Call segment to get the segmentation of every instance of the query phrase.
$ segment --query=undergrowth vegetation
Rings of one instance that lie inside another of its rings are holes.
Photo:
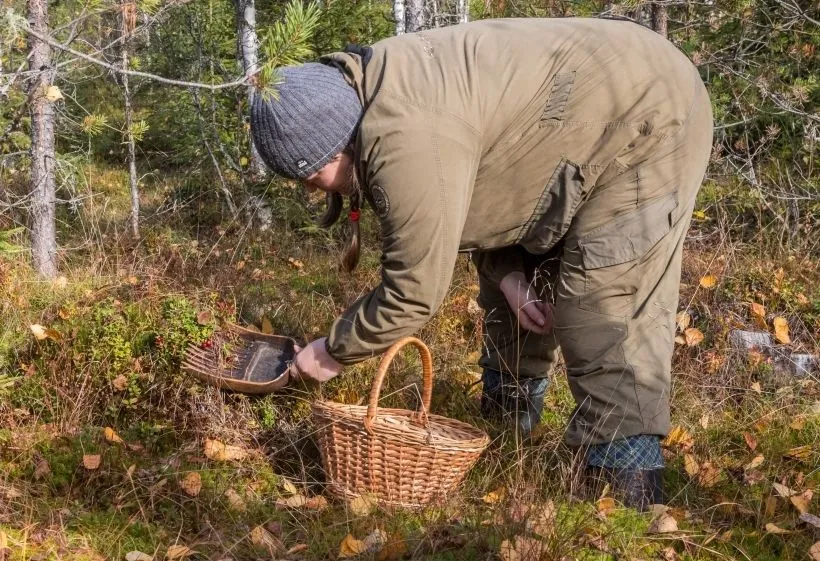
[[[363,253],[355,275],[342,275],[337,267],[346,234],[344,223],[326,232],[313,223],[323,206],[293,183],[257,176],[248,145],[246,88],[180,89],[134,76],[132,83],[133,123],[126,125],[120,76],[54,51],[55,166],[60,277],[46,282],[31,269],[31,78],[46,71],[27,72],[30,50],[24,30],[26,2],[5,0],[0,18],[0,561],[328,559],[531,560],[820,560],[820,389],[817,358],[820,353],[820,184],[817,172],[820,25],[817,6],[802,0],[718,0],[707,2],[425,1],[431,26],[447,25],[457,4],[473,17],[645,16],[661,9],[668,17],[668,37],[697,65],[710,93],[716,123],[713,155],[685,247],[671,398],[674,429],[664,444],[668,504],[644,515],[623,507],[607,495],[587,497],[579,484],[584,462],[561,439],[574,405],[561,365],[553,372],[541,426],[523,443],[479,417],[481,326],[475,270],[461,257],[447,299],[432,321],[418,334],[433,351],[435,371],[432,411],[475,424],[490,433],[493,442],[455,494],[420,512],[387,509],[366,499],[347,504],[327,494],[309,406],[316,398],[361,405],[368,396],[377,360],[356,365],[320,388],[299,383],[269,396],[251,397],[205,387],[179,368],[185,345],[205,343],[228,322],[290,336],[304,343],[326,334],[334,318],[380,280],[378,221],[367,208],[362,215]],[[116,2],[68,0],[48,3],[54,40],[106,61],[121,61],[119,20],[129,9],[140,24],[128,42],[131,68],[175,79],[222,85],[237,73],[237,9],[254,3],[201,0]],[[391,1],[329,0],[317,4],[256,2],[262,65],[306,59],[355,43],[369,44],[394,33]],[[384,407],[417,408],[421,386],[419,358],[408,351],[394,361],[381,396]],[[131,236],[127,137],[136,151],[140,236]]]
[[[135,550],[156,558],[263,559],[326,559],[358,551],[367,536],[381,545],[363,556],[381,559],[804,559],[815,540],[807,515],[817,511],[812,496],[820,483],[820,391],[815,374],[796,376],[778,356],[817,353],[820,328],[820,265],[796,251],[770,252],[768,235],[750,240],[730,240],[710,188],[703,191],[684,262],[672,403],[675,429],[666,442],[668,511],[642,515],[622,507],[607,497],[585,497],[579,487],[580,461],[560,438],[574,405],[560,367],[554,374],[542,423],[531,442],[522,443],[480,419],[478,411],[481,314],[475,302],[477,285],[468,260],[460,260],[449,296],[436,317],[420,334],[434,352],[436,377],[433,411],[482,426],[494,441],[454,497],[420,512],[386,510],[374,504],[348,505],[326,496],[319,454],[311,435],[310,402],[318,398],[363,404],[377,361],[367,361],[320,388],[298,384],[277,394],[254,398],[207,388],[179,370],[184,346],[205,341],[227,321],[308,340],[326,333],[336,315],[378,280],[377,220],[367,212],[363,220],[365,245],[362,267],[351,277],[337,272],[345,226],[324,233],[312,226],[311,213],[321,210],[290,183],[273,182],[259,192],[273,211],[272,227],[260,232],[250,217],[222,220],[219,202],[184,178],[171,176],[156,191],[156,214],[137,244],[112,225],[74,228],[64,256],[66,274],[54,282],[37,281],[23,254],[13,250],[20,234],[8,233],[0,259],[0,529],[6,559],[121,559]],[[407,352],[391,368],[381,403],[387,406],[416,408],[421,382],[417,357]],[[782,355],[771,356],[731,345],[732,330],[774,331],[774,319],[785,318],[791,343],[775,345]],[[105,169],[91,168],[87,174],[111,177]]]

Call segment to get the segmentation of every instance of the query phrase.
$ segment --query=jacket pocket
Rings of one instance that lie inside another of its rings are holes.
[[[586,186],[587,180],[580,166],[563,158],[547,183],[530,218],[522,229],[517,242],[532,254],[543,254],[553,248],[565,235],[579,206],[588,190]]]
[[[671,230],[673,217],[672,212],[678,205],[676,193],[671,193],[646,204],[603,226],[588,233],[578,241],[582,252],[584,269],[590,270],[617,265],[637,259],[645,254]]]

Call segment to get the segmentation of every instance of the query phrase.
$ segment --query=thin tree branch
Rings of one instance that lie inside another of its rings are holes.
[[[802,17],[815,25],[820,26],[820,22],[812,18],[805,12],[796,4],[791,2],[786,2],[782,0],[775,0],[779,5],[795,14],[796,14]]]
[[[118,74],[125,74],[145,78],[153,81],[175,86],[187,88],[193,88],[214,91],[235,87],[247,85],[249,77],[244,76],[231,82],[220,84],[207,84],[171,79],[145,72],[132,70],[126,70],[93,57],[58,42],[49,36],[41,34],[27,27],[26,32],[53,47],[73,55],[77,57],[107,69]]]

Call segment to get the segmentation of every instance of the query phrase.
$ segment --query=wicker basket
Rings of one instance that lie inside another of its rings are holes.
[[[326,401],[315,402],[312,408],[318,441],[331,493],[348,499],[369,494],[387,506],[418,507],[436,500],[443,500],[459,483],[490,442],[487,434],[467,423],[428,413],[432,392],[432,358],[429,350],[419,338],[407,337],[394,344],[383,357],[371,390],[368,406],[347,405]],[[401,348],[408,344],[415,346],[421,354],[423,370],[423,386],[421,410],[417,412],[400,409],[379,409],[377,403],[385,375],[392,360]]]

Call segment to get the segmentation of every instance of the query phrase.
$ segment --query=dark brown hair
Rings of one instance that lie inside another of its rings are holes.
[[[353,192],[349,197],[349,211],[350,233],[341,262],[341,267],[344,272],[349,273],[355,269],[359,261],[360,255],[360,229],[359,225],[360,213],[360,191],[358,182],[356,181],[355,166],[351,166],[349,182],[353,188]],[[317,221],[319,227],[328,228],[335,224],[340,218],[344,204],[343,195],[334,192],[326,195],[327,208],[325,212]]]

